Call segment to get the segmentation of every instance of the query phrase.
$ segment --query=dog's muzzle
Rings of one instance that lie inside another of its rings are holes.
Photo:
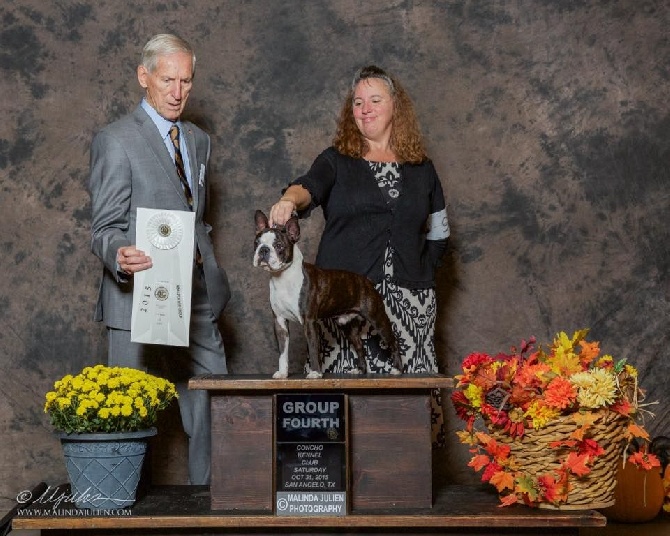
[[[257,250],[255,255],[256,265],[268,264],[270,259],[271,254],[271,250],[268,246],[262,245]]]

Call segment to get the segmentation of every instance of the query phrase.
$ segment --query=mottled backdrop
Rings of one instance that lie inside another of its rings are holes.
[[[448,197],[453,236],[451,251],[439,275],[438,341],[442,372],[455,375],[460,360],[472,350],[496,352],[532,335],[547,341],[557,331],[589,327],[606,352],[635,361],[657,417],[647,424],[654,434],[670,434],[669,241],[670,117],[669,113],[670,11],[667,1],[608,0],[445,0],[219,1],[4,0],[0,5],[0,181],[2,209],[0,213],[0,429],[0,495],[7,503],[40,480],[59,484],[65,477],[60,448],[42,411],[44,394],[59,376],[105,360],[104,330],[91,320],[101,268],[89,249],[90,204],[87,189],[89,143],[95,130],[133,109],[141,96],[134,72],[143,43],[154,33],[172,31],[192,40],[199,56],[189,115],[211,134],[214,148],[210,178],[214,189],[211,217],[219,259],[230,274],[234,294],[221,323],[233,373],[272,373],[276,361],[265,273],[251,268],[254,209],[268,209],[286,182],[304,171],[331,139],[340,102],[355,68],[374,61],[398,75],[414,98],[428,144]],[[453,459],[446,476],[452,481],[470,481],[466,449],[453,440],[442,457]],[[303,224],[303,250],[313,259],[322,222],[319,215]],[[182,468],[178,455],[170,463]]]

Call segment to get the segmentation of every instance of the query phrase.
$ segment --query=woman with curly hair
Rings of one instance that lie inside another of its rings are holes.
[[[342,107],[333,144],[317,157],[307,174],[293,181],[270,211],[270,225],[282,225],[296,212],[300,218],[307,217],[317,205],[322,208],[325,224],[315,263],[322,268],[346,270],[363,274],[373,281],[383,298],[397,338],[405,374],[438,372],[434,340],[436,312],[435,272],[446,249],[449,230],[445,201],[440,181],[432,163],[428,158],[410,97],[396,79],[377,66],[362,67],[355,75]],[[356,357],[334,321],[320,322],[320,353],[325,372],[341,373],[356,370]],[[369,372],[389,372],[390,360],[376,336],[368,336],[365,340]],[[434,398],[434,443],[443,443],[441,404],[439,398]]]

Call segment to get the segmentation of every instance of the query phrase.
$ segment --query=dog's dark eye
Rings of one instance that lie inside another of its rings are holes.
[[[283,243],[279,242],[280,243],[276,243],[275,246],[276,251],[280,253],[284,251],[285,248],[284,247]]]

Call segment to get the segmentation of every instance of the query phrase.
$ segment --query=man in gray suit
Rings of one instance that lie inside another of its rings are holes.
[[[186,41],[174,35],[160,34],[150,39],[144,47],[141,63],[137,69],[138,80],[145,93],[143,100],[133,112],[102,129],[94,138],[91,148],[92,250],[104,265],[95,318],[107,325],[110,365],[138,368],[163,375],[175,383],[179,393],[179,405],[184,429],[189,438],[189,477],[191,485],[208,484],[210,477],[210,416],[208,391],[186,389],[188,379],[195,375],[210,373],[225,374],[227,370],[222,338],[217,325],[217,319],[231,295],[225,271],[217,265],[210,236],[211,227],[203,221],[206,206],[208,182],[206,172],[210,154],[210,137],[194,124],[180,119],[192,87],[196,59],[192,48]],[[179,347],[131,343],[130,334],[134,273],[152,268],[152,259],[135,247],[137,207],[166,210],[194,211],[195,215],[195,246],[192,282],[192,303],[189,347]]]

